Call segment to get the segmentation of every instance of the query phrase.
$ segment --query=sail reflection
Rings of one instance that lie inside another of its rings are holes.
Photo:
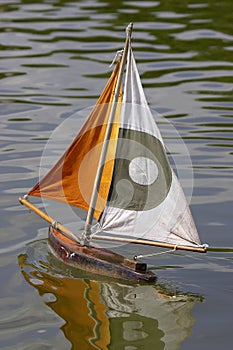
[[[199,297],[177,293],[165,289],[160,286],[132,284],[119,281],[112,281],[108,278],[91,275],[76,269],[72,270],[52,256],[45,248],[46,240],[41,240],[29,245],[26,254],[19,255],[18,262],[25,280],[36,289],[47,305],[65,321],[61,329],[67,339],[72,344],[70,349],[126,349],[157,349],[172,350],[179,349],[181,344],[189,335],[195,320],[190,313]]]

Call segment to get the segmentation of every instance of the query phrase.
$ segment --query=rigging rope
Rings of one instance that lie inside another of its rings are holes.
[[[156,253],[141,255],[136,255],[134,256],[134,260],[136,260],[140,258],[149,257],[163,254],[168,253],[173,253],[175,250],[176,252],[177,246],[176,247],[175,245],[173,250],[169,250],[171,249],[165,251]]]
[[[123,54],[124,50],[118,50],[115,55],[112,62],[109,66],[110,67],[112,67],[115,62],[119,56],[121,56]]]

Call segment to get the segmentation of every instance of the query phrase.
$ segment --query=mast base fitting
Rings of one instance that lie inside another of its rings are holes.
[[[90,244],[90,242],[91,238],[90,240],[91,231],[89,228],[88,230],[83,232],[80,242],[81,247],[82,246],[87,246],[87,248]]]

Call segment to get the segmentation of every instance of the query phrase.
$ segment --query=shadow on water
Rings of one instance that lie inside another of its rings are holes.
[[[142,345],[144,349],[178,349],[180,345],[190,334],[195,321],[191,313],[196,302],[204,300],[200,296],[183,293],[167,288],[163,285],[154,285],[136,284],[113,280],[102,276],[98,276],[76,269],[72,269],[56,259],[47,249],[47,240],[38,240],[28,245],[26,253],[18,255],[18,262],[25,280],[36,289],[46,305],[64,320],[61,330],[66,338],[72,345],[71,349],[113,349],[140,348]]]

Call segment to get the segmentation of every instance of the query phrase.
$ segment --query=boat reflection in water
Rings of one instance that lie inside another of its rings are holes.
[[[72,345],[71,349],[136,349],[140,348],[174,350],[180,348],[180,344],[190,335],[191,329],[195,321],[191,314],[192,307],[200,297],[195,297],[166,290],[159,285],[152,285],[128,284],[124,281],[118,281],[92,275],[80,270],[72,269],[56,259],[52,254],[48,253],[46,248],[47,240],[40,240],[28,245],[26,254],[19,255],[18,260],[23,276],[28,283],[37,289],[40,296],[44,299],[48,293],[49,297],[45,303],[62,318],[65,322],[61,329]]]

